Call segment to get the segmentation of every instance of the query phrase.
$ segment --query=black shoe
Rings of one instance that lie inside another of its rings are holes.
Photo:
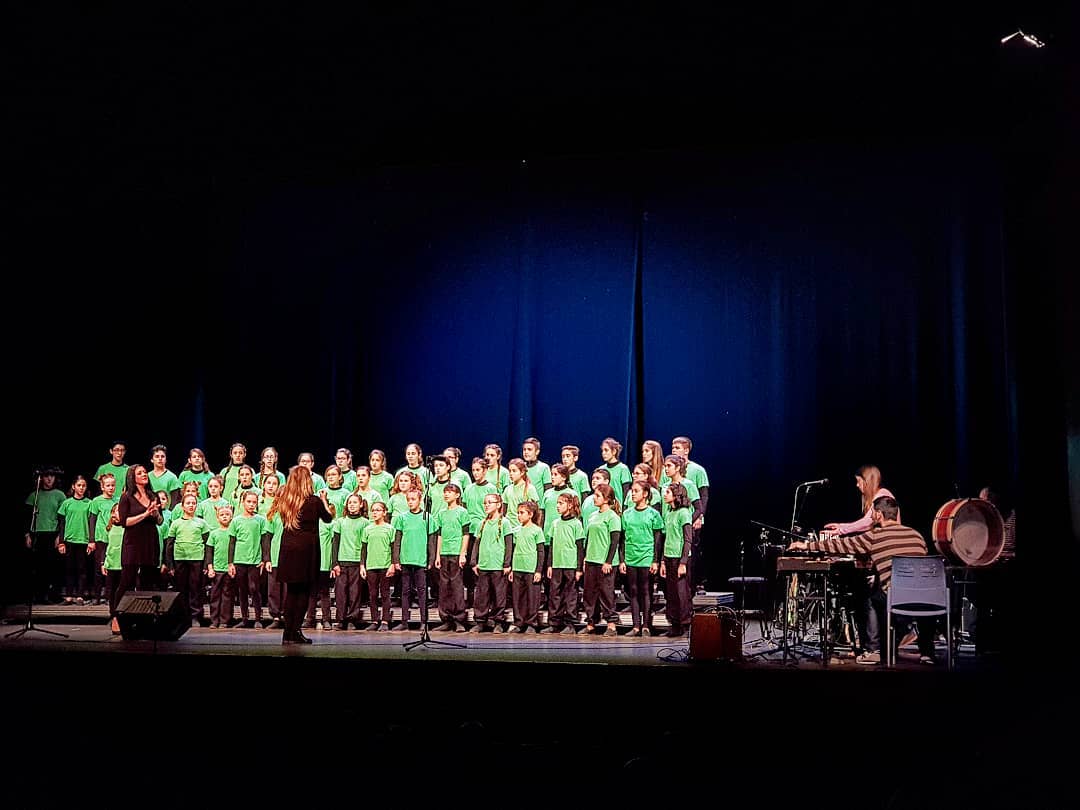
[[[391,630],[395,632],[406,631],[410,630],[407,624],[403,622],[399,622],[399,623],[395,625]]]
[[[542,634],[554,634],[558,632],[553,626],[548,626],[538,631]]]
[[[301,631],[297,631],[295,638],[295,642],[302,644],[313,644],[312,640],[304,635]]]

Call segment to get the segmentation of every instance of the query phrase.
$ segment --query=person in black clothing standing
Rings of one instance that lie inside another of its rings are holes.
[[[311,471],[300,465],[291,468],[287,481],[268,512],[267,519],[272,520],[275,514],[280,514],[283,527],[277,573],[279,582],[286,585],[286,595],[283,612],[284,627],[282,645],[312,642],[300,631],[311,591],[319,577],[321,554],[317,521],[330,522],[334,519],[334,506],[328,503],[326,488],[315,496]]]
[[[120,523],[124,528],[121,555],[121,576],[116,595],[117,604],[126,592],[138,586],[143,589],[151,589],[158,582],[160,561],[159,534],[158,528],[163,522],[160,502],[150,486],[148,470],[142,465],[134,465],[128,469],[125,490],[118,504]]]

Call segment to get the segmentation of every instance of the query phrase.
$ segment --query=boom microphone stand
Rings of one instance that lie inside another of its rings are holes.
[[[467,648],[465,644],[433,640],[430,636],[427,622],[421,621],[420,637],[415,641],[402,644],[405,651],[409,652],[418,647],[430,645],[463,648]],[[429,525],[431,504],[430,499],[430,486],[424,498],[424,516],[425,524]],[[425,604],[428,598],[426,586],[424,592],[418,595],[418,600],[424,600]],[[432,481],[434,481],[434,472],[431,466],[428,467],[432,474]],[[403,605],[407,595],[402,593]]]
[[[38,504],[41,488],[41,481],[43,474],[41,470],[37,470],[35,492],[32,507],[32,513],[29,526],[30,548],[30,580],[28,589],[27,612],[27,619],[24,627],[16,631],[6,634],[5,638],[19,639],[28,632],[33,631],[68,639],[68,635],[56,631],[46,630],[37,627],[33,624],[32,613],[34,590],[34,584],[36,580],[36,524],[38,513]]]

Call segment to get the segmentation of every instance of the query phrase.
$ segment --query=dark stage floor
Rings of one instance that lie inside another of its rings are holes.
[[[437,639],[465,643],[467,648],[403,649],[419,632],[311,631],[313,646],[281,648],[277,631],[192,629],[174,642],[129,641],[110,635],[103,608],[35,607],[38,626],[70,634],[66,641],[37,633],[0,641],[6,774],[31,790],[11,807],[281,806],[290,793],[303,793],[307,804],[357,803],[378,796],[405,803],[542,803],[597,800],[616,806],[677,801],[787,808],[1066,807],[1073,745],[1054,741],[1051,731],[1075,718],[1071,670],[961,654],[954,672],[918,664],[916,651],[903,651],[898,669],[859,666],[842,656],[825,668],[812,658],[789,667],[765,657],[737,663],[689,663],[679,660],[688,640],[436,634]],[[753,653],[757,622],[749,622],[745,647]],[[1031,689],[1028,676],[1038,673],[1039,689]]]

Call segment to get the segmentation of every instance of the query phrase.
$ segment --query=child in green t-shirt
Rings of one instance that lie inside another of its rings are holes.
[[[541,513],[538,503],[534,500],[527,500],[517,505],[511,569],[507,579],[511,584],[514,622],[509,629],[511,633],[536,633],[539,622],[539,601],[542,572],[546,566],[544,537],[542,528],[537,524]]]
[[[88,483],[84,476],[76,474],[69,491],[69,497],[61,503],[57,513],[57,550],[64,562],[65,580],[65,591],[64,604],[84,605],[90,599],[90,586],[93,581],[93,568],[94,564],[93,549],[90,544],[92,537],[89,532],[89,514],[92,503],[87,497]]]
[[[391,618],[390,583],[394,530],[388,521],[388,505],[381,501],[376,501],[370,507],[371,523],[361,532],[361,561],[360,574],[367,582],[370,602],[371,622],[367,629],[372,631],[389,632]]]

